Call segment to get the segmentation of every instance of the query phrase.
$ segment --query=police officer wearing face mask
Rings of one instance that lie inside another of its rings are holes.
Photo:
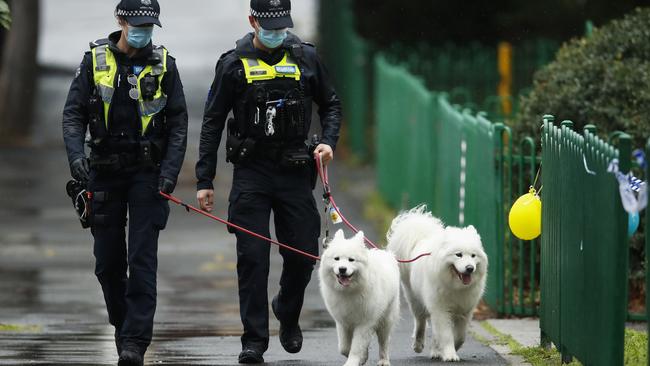
[[[229,217],[232,222],[268,237],[270,215],[273,210],[276,235],[280,241],[317,256],[320,221],[312,191],[315,178],[314,154],[321,154],[325,162],[331,160],[338,137],[341,119],[340,102],[328,78],[328,74],[313,45],[305,43],[286,29],[293,27],[290,0],[251,0],[250,26],[255,30],[236,42],[236,48],[222,55],[216,66],[216,75],[207,101],[200,141],[200,159],[195,167],[198,180],[197,198],[201,207],[210,212],[213,208],[213,180],[215,176],[218,149],[228,114],[233,111],[235,118],[227,122],[226,160],[234,164],[233,184],[229,199]],[[236,231],[237,244],[240,314],[244,329],[241,339],[243,349],[239,357],[239,363],[261,363],[269,341],[269,300],[267,290],[270,248],[269,243]],[[283,261],[280,292],[271,301],[272,312],[280,321],[280,342],[287,352],[298,353],[302,346],[302,334],[298,323],[304,296],[315,261],[280,248]],[[312,112],[312,102],[317,103],[322,131],[321,143],[307,144]]]
[[[151,41],[154,25],[162,26],[159,20],[160,8],[157,0],[121,0],[114,13],[122,30],[90,44],[90,51],[86,53],[70,89],[63,115],[63,133],[73,178],[85,185],[90,193],[91,230],[94,237],[95,273],[102,287],[110,324],[115,327],[115,337],[120,365],[142,365],[144,354],[151,341],[156,301],[157,248],[159,231],[165,227],[169,213],[168,203],[159,195],[159,191],[172,193],[185,155],[188,118],[183,88],[174,60],[163,46],[154,46]],[[127,247],[126,232],[127,212],[129,224]],[[86,143],[89,149],[88,158],[84,147]]]

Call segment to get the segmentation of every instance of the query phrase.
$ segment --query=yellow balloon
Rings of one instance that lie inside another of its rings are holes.
[[[540,199],[533,188],[530,192],[518,198],[511,208],[509,215],[509,225],[512,232],[517,238],[524,240],[532,240],[541,235],[541,226],[542,204]]]

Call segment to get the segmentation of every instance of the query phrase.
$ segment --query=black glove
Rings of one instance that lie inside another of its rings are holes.
[[[74,179],[78,181],[83,183],[87,183],[90,179],[89,174],[90,169],[89,168],[89,164],[87,158],[79,158],[74,160],[70,165],[71,174]]]
[[[175,188],[176,182],[172,181],[172,180],[165,177],[160,177],[159,180],[158,189],[159,191],[167,194],[171,194],[174,190]]]

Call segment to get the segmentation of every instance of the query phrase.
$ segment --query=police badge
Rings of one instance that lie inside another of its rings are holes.
[[[152,5],[152,1],[150,0],[141,0],[141,3],[146,6],[150,6]]]
[[[275,7],[277,7],[281,5],[281,0],[270,0],[270,6]]]

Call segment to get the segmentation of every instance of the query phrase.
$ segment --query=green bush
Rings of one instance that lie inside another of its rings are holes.
[[[557,122],[567,119],[574,121],[576,130],[581,130],[584,124],[590,123],[596,125],[600,134],[621,130],[633,135],[636,147],[643,147],[650,133],[650,8],[640,8],[630,14],[597,29],[587,38],[574,39],[563,46],[557,53],[556,60],[536,73],[532,92],[522,98],[520,112],[513,130],[521,134],[539,136],[542,114],[554,114]]]
[[[0,27],[9,28],[11,23],[10,10],[5,0],[0,0]]]

